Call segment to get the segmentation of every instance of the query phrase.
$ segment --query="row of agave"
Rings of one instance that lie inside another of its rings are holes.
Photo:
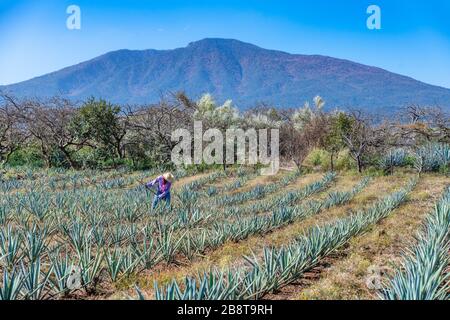
[[[173,195],[176,200],[172,206],[172,214],[178,210],[183,215],[190,213],[194,214],[198,211],[200,202],[206,198],[213,198],[218,194],[219,188],[211,185],[210,184],[219,182],[221,180],[237,174],[239,178],[234,181],[242,179],[248,179],[253,176],[253,169],[239,168],[238,169],[225,171],[215,172],[205,177],[196,180],[183,186],[180,190],[176,190],[172,192]],[[166,212],[166,208],[161,208],[161,210],[157,210],[156,214],[162,214]]]
[[[147,194],[139,190],[118,190],[114,192],[100,192],[93,190],[78,189],[71,191],[61,191],[54,193],[50,193],[43,190],[35,190],[25,193],[17,193],[5,195],[0,202],[0,210],[3,223],[10,222],[22,222],[25,224],[31,218],[38,221],[43,221],[48,217],[57,218],[60,220],[66,218],[70,220],[77,218],[89,222],[103,221],[106,216],[109,223],[120,223],[124,221],[135,222],[146,213],[150,212],[150,202]]]
[[[17,192],[3,195],[0,203],[0,207],[13,210],[20,216],[22,211],[25,210],[39,218],[41,220],[53,210],[73,212],[84,208],[88,211],[86,207],[93,207],[97,209],[96,211],[110,212],[122,202],[126,209],[130,200],[133,206],[140,205],[140,201],[144,201],[149,196],[138,188],[127,190],[120,189],[114,190],[107,188],[110,192],[106,193],[102,191],[103,187],[101,185],[93,188],[88,188],[66,189],[50,192],[45,188],[33,188],[26,192]],[[136,183],[141,181],[147,176],[154,172],[147,171],[136,177],[128,178],[130,182]],[[126,211],[119,208],[117,216]],[[104,180],[101,184],[105,183]]]
[[[286,213],[275,211],[269,216],[265,217],[246,218],[246,214],[254,216],[254,213],[241,211],[240,218],[236,222],[230,221],[229,217],[225,210],[201,210],[197,208],[195,210],[189,211],[184,209],[178,210],[173,210],[170,215],[163,215],[159,217],[158,222],[170,227],[170,229],[174,234],[172,243],[173,253],[180,253],[191,260],[198,254],[206,250],[216,248],[230,240],[237,241],[244,239],[253,234],[258,233],[265,233],[284,224],[292,222],[294,217],[292,214],[293,210]],[[320,181],[314,182],[307,186],[302,190],[310,190],[312,186],[324,186],[330,183],[328,174]],[[273,207],[272,199],[267,199],[268,207]],[[314,188],[315,192],[321,191],[322,187],[318,188]],[[177,229],[182,229],[181,233],[175,233]],[[174,240],[182,238],[182,242]],[[294,200],[289,204],[294,205]],[[310,196],[314,192],[309,192]],[[235,216],[232,218],[239,218]]]
[[[346,243],[353,237],[361,233],[374,224],[385,218],[397,207],[405,201],[409,192],[414,188],[416,181],[411,181],[405,188],[379,201],[368,209],[325,225],[311,228],[305,235],[301,236],[289,245],[279,248],[265,248],[262,253],[262,260],[255,254],[251,257],[245,257],[247,264],[243,267],[230,268],[226,270],[215,268],[197,277],[186,277],[181,285],[175,280],[165,286],[161,287],[155,281],[155,298],[159,300],[224,300],[259,299],[268,293],[276,291],[300,277],[308,270],[314,267],[326,256]]]
[[[199,236],[194,238],[177,234],[173,227],[158,223],[159,216],[155,228],[149,223],[144,209],[137,204],[144,202],[145,196],[136,199],[129,194],[137,196],[136,190],[125,190],[126,196],[116,198],[108,193],[96,193],[91,190],[84,190],[74,195],[69,192],[49,202],[42,193],[29,196],[14,206],[16,211],[11,222],[19,222],[20,228],[8,233],[14,236],[2,241],[9,248],[4,250],[6,256],[15,260],[7,265],[7,284],[9,277],[25,280],[24,273],[13,267],[23,263],[28,265],[39,257],[45,257],[43,270],[48,277],[41,277],[42,281],[46,280],[45,292],[55,294],[65,294],[69,291],[56,291],[52,285],[55,281],[61,284],[62,269],[56,262],[64,258],[47,260],[53,256],[56,249],[70,254],[70,265],[80,269],[82,287],[88,292],[93,289],[105,273],[114,281],[121,277],[154,265],[160,261],[173,262],[176,253],[185,253],[189,258],[189,252],[198,252],[198,248],[204,248],[207,241],[203,232]],[[43,230],[29,226],[30,217],[40,216],[44,212],[48,212],[47,207],[57,205],[58,210],[47,213],[37,220],[45,225]],[[278,214],[274,220],[274,225],[285,223],[287,215]],[[212,243],[217,246],[227,238],[218,236]],[[33,245],[26,245],[22,240],[27,237]],[[66,268],[66,277],[70,276],[72,268]],[[242,237],[242,229],[234,229]],[[260,230],[266,225],[259,223]],[[35,249],[28,253],[28,247]]]
[[[181,242],[185,237],[175,232],[174,228],[160,223],[160,216],[148,217],[149,203],[145,194],[135,189],[119,190],[77,189],[50,193],[43,190],[34,190],[25,194],[18,193],[5,195],[0,201],[0,262],[2,278],[0,288],[1,298],[42,299],[72,293],[82,289],[89,293],[93,291],[106,275],[114,282],[121,277],[151,267],[161,261],[172,262]],[[27,279],[34,279],[34,287],[27,291]],[[31,296],[30,292],[41,292]],[[32,272],[27,269],[32,268]]]
[[[297,170],[293,173],[288,174],[275,183],[271,183],[264,185],[258,185],[250,190],[248,191],[235,194],[221,196],[214,199],[214,205],[218,206],[231,205],[242,203],[247,201],[260,199],[265,197],[269,194],[281,189],[288,185],[297,179],[301,175]]]
[[[426,172],[435,172],[450,165],[450,145],[443,143],[429,143],[411,151],[403,148],[399,148],[388,151],[378,162],[379,167],[384,170],[392,172],[393,168],[406,166],[411,161],[413,166],[419,173]]]
[[[400,266],[395,273],[388,281],[387,285],[381,293],[382,298],[388,300],[448,300],[450,287],[448,269],[450,262],[450,188],[447,188],[442,198],[436,205],[433,212],[426,219],[423,230],[418,234],[416,244],[409,249]]]
[[[450,166],[450,144],[441,144],[435,143],[433,144],[428,144],[419,148],[414,154],[414,166],[419,173],[424,172],[432,172],[437,171],[441,168],[446,166]]]
[[[401,167],[406,165],[407,160],[408,156],[408,152],[405,149],[399,148],[391,150],[389,150],[380,160],[379,158],[378,165],[379,167],[387,172],[391,172],[392,173],[394,167]]]
[[[246,172],[240,171],[237,173],[238,179],[230,183],[226,184],[222,187],[221,191],[226,192],[228,192],[236,190],[242,187],[248,182],[254,179],[258,176],[258,172],[252,172],[249,174],[244,173]]]
[[[17,171],[13,170],[14,174],[9,174],[16,177],[4,178],[0,177],[0,191],[9,192],[20,189],[29,189],[44,188],[51,191],[56,191],[57,189],[78,188],[85,185],[95,185],[100,183],[105,180],[117,178],[127,174],[127,170],[105,171],[87,170],[82,172],[59,169],[50,169],[35,171],[29,169],[22,171]]]
[[[211,186],[207,189],[206,194],[210,197],[216,196],[219,192],[229,192],[237,190],[242,187],[246,185],[246,183],[247,183],[252,180],[258,176],[258,173],[253,170],[249,172],[241,169],[240,169],[238,170],[237,170],[236,174],[238,178],[235,180],[222,186],[222,187]]]
[[[219,180],[229,177],[234,171],[219,171],[211,174],[207,176],[193,181],[183,186],[178,192],[174,193],[174,197],[178,200],[178,204],[182,209],[186,209],[190,211],[196,208],[200,199],[200,198],[208,196],[209,197],[213,197],[217,192],[216,188],[211,186],[205,191],[201,190],[206,186]]]
[[[312,200],[303,205],[297,206],[297,205],[281,207],[273,210],[270,214],[261,216],[253,216],[220,223],[216,222],[209,230],[201,230],[200,239],[208,239],[205,244],[205,248],[200,247],[201,251],[207,248],[216,248],[229,241],[237,242],[245,239],[252,235],[263,234],[291,223],[301,220],[335,206],[344,204],[350,201],[357,194],[367,186],[369,179],[364,179],[349,191],[336,193],[336,192],[329,193],[327,198],[323,200]]]
[[[0,192],[3,193],[12,192],[10,191],[16,190],[22,187],[23,185],[22,181],[15,179],[11,180],[6,180],[4,181],[0,180]]]
[[[214,214],[211,214],[211,208],[207,209],[198,210],[198,208],[194,211],[192,215],[197,217],[201,215],[205,217],[202,222],[204,224],[208,222],[207,218],[213,218],[216,224],[222,221],[234,223],[235,220],[244,219],[248,216],[254,217],[258,214],[275,212],[279,208],[296,205],[295,204],[321,191],[330,186],[335,179],[336,175],[335,173],[326,173],[321,179],[310,183],[298,190],[291,191],[285,194],[283,193],[262,199],[259,200],[250,204],[241,204],[239,200],[238,203],[231,203],[227,206],[220,207],[220,206],[213,208]],[[199,221],[191,225],[195,227]],[[177,224],[175,219],[174,224]]]
[[[278,195],[275,196],[271,199],[267,199],[267,201],[261,201],[256,203],[252,203],[247,205],[228,207],[225,210],[225,215],[232,216],[240,216],[244,213],[250,212],[255,213],[267,212],[277,207],[282,207],[287,206],[305,199],[313,194],[323,190],[327,187],[334,181],[336,177],[336,173],[331,173],[324,174],[326,175],[320,180],[307,185],[303,188]]]
[[[274,210],[270,215],[258,217],[253,215],[247,219],[242,211],[241,218],[231,222],[225,210],[207,211],[196,209],[192,211],[183,210],[176,210],[172,211],[171,215],[160,216],[157,222],[169,227],[170,231],[173,232],[171,253],[183,253],[188,259],[192,259],[196,254],[203,252],[208,248],[213,249],[218,247],[229,241],[237,241],[242,240],[254,234],[261,233],[266,233],[285,224],[292,222],[294,218],[300,215],[294,216],[292,212],[297,212],[297,208],[292,208],[284,213],[279,210]],[[303,189],[308,190],[314,185],[325,185],[329,183],[329,175],[327,175],[320,181],[314,182]],[[178,229],[183,229],[181,235],[174,232]],[[268,199],[268,204],[273,207],[272,199]],[[213,223],[208,226],[208,221],[214,219]],[[315,188],[316,192],[320,191],[323,188]],[[174,240],[181,238],[181,241]],[[295,204],[294,200],[291,204]],[[244,212],[247,214],[252,212]]]
[[[196,191],[203,187],[206,183],[207,184],[217,181],[217,179],[224,178],[228,176],[229,175],[231,171],[217,171],[212,174],[200,179],[195,180],[190,183],[183,186],[183,190],[184,189],[191,191]]]
[[[37,190],[26,193],[18,193],[7,195],[0,201],[0,222],[6,223],[7,221],[26,224],[30,219],[42,222],[48,217],[57,222],[66,219],[70,221],[77,219],[87,222],[99,227],[99,223],[107,221],[110,224],[120,224],[124,222],[132,223],[137,222],[150,211],[150,202],[146,193],[136,189],[126,190],[118,190],[114,192],[99,192],[96,190],[88,190],[81,189],[74,191],[62,191],[55,193],[49,193],[43,190]],[[184,210],[186,203],[190,203],[190,201],[180,201],[180,208],[174,208],[174,217],[178,211],[182,217],[187,213]],[[185,195],[197,198],[195,192],[184,192]]]
[[[215,222],[212,227],[185,234],[185,239],[180,243],[181,251],[186,257],[191,258],[197,253],[201,253],[208,249],[215,249],[230,241],[236,242],[241,241],[253,235],[259,234],[262,235],[288,224],[298,221],[319,213],[334,206],[341,205],[347,203],[367,186],[369,179],[364,179],[348,192],[335,192],[329,193],[328,197],[324,200],[312,200],[305,204],[300,206],[285,207],[276,209],[268,215],[243,218],[232,221],[224,220],[220,222]]]
[[[231,205],[222,208],[218,207],[211,210],[211,206],[207,209],[198,207],[201,199],[196,193],[186,191],[181,193],[177,196],[182,199],[181,203],[182,205],[174,209],[167,221],[169,224],[186,228],[197,226],[201,222],[206,223],[208,218],[213,217],[217,222],[217,219],[224,219],[232,215],[235,217],[241,217],[247,214],[255,214],[261,212],[269,212],[278,204],[280,198],[285,199],[289,194],[261,200],[256,203],[249,205],[229,204]],[[291,204],[307,197],[323,189],[331,183],[335,176],[334,174],[326,174],[322,180],[314,182],[295,192],[295,194],[301,194],[301,197],[290,197],[289,199]],[[258,211],[257,208],[261,209],[265,207],[266,211]],[[208,205],[208,201],[206,201],[203,206]]]
[[[77,171],[58,169],[50,169],[38,171],[26,170],[24,175],[19,172],[15,174],[21,178],[17,178],[0,179],[0,192],[6,193],[21,189],[26,190],[44,190],[54,192],[61,190],[73,190],[82,188],[110,189],[119,189],[131,186],[141,182],[149,177],[154,176],[163,169],[156,168],[140,172],[139,174],[132,174],[128,169],[125,168],[112,171],[99,171],[95,170]],[[192,170],[188,171],[183,168],[179,168],[175,173],[176,178],[182,178],[187,176],[196,174],[197,172]]]
[[[52,200],[46,197],[47,194],[42,192],[35,192],[20,196],[9,196],[6,200],[10,208],[14,207],[15,211],[14,215],[10,215],[6,206],[2,206],[1,215],[1,221],[6,222],[9,217],[13,217],[16,222],[25,222],[30,220],[30,215],[38,221],[44,221],[48,217],[53,217],[52,222],[59,222],[64,219],[68,221],[83,221],[88,225],[89,223],[97,228],[106,227],[109,225],[119,225],[125,222],[132,223],[138,222],[141,217],[145,215],[149,208],[149,203],[145,201],[146,194],[140,194],[130,190],[126,192],[124,196],[108,195],[105,193],[96,193],[92,191],[85,191],[77,193],[62,193]],[[211,213],[205,214],[197,209],[192,212],[181,209],[175,209],[169,217],[174,217],[174,220],[167,220],[168,224],[177,225],[179,220],[181,226],[185,227],[191,222],[197,222],[206,217],[211,215]],[[323,185],[327,184],[329,179],[327,174],[323,181],[316,182],[304,188],[310,194],[309,189],[319,190]],[[220,217],[219,210],[215,215],[216,219]],[[274,207],[269,201],[267,207]],[[162,220],[161,217],[157,217],[157,221]],[[221,219],[227,216],[222,214]]]

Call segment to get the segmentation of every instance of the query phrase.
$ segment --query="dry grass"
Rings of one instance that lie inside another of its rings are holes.
[[[343,206],[332,208],[327,211],[290,225],[271,234],[266,239],[263,245],[279,246],[287,243],[296,238],[310,228],[316,225],[322,225],[336,219],[344,217],[357,210],[363,209],[369,206],[375,201],[384,195],[390,193],[401,186],[405,181],[390,181],[387,183],[381,178],[375,178],[373,182],[361,193],[356,196],[350,203]],[[339,178],[334,188],[333,189],[339,191],[351,189],[361,178],[349,175]],[[322,192],[315,198],[322,198],[326,197],[327,192]]]
[[[227,194],[235,194],[249,191],[255,187],[259,185],[265,185],[275,183],[279,181],[286,174],[283,172],[281,172],[274,176],[258,176],[251,180],[246,183],[245,185],[238,189],[230,192]]]
[[[284,187],[270,194],[263,199],[259,199],[247,201],[241,204],[237,205],[237,207],[252,205],[262,201],[269,201],[275,197],[277,197],[288,192],[298,190],[315,181],[319,181],[323,176],[323,174],[310,174],[308,175],[302,175],[298,177],[295,181]],[[243,188],[242,188],[233,193],[242,192]],[[256,183],[262,185],[264,183]],[[282,179],[282,176],[278,178]]]
[[[210,173],[212,172],[207,172],[192,176],[188,176],[175,181],[174,183],[174,187],[180,188],[187,184],[192,182],[206,177],[212,174]]]
[[[322,265],[308,273],[297,283],[287,287],[275,295],[270,295],[268,299],[376,299],[375,293],[367,289],[366,282],[369,269],[375,267],[383,268],[399,258],[402,250],[411,243],[413,235],[419,227],[423,218],[450,180],[442,176],[434,175],[425,175],[413,193],[409,202],[395,211],[394,215],[386,219],[364,235],[355,238],[344,248],[323,261]],[[136,282],[148,297],[152,297],[154,280],[161,284],[167,283],[173,279],[181,280],[187,275],[195,275],[214,266],[222,268],[243,264],[242,256],[261,251],[264,246],[278,247],[291,241],[313,226],[328,223],[333,220],[346,216],[355,211],[366,208],[382,197],[404,186],[412,174],[399,173],[393,176],[374,178],[370,185],[347,205],[333,208],[318,215],[281,228],[263,236],[255,236],[238,243],[227,243],[218,249],[208,252],[191,263],[175,266],[162,266],[146,272],[135,278],[131,278],[120,286],[123,291],[115,294],[110,298],[124,298],[134,294],[133,286]],[[331,189],[339,191],[348,190],[361,180],[361,176],[347,174],[339,177]],[[321,178],[321,173],[304,176],[288,187],[289,191],[298,188]],[[249,189],[258,184],[274,182],[280,179],[280,174],[276,177],[259,177],[249,182],[243,189]],[[317,199],[325,198],[328,190],[312,196]]]
[[[330,264],[322,270],[319,278],[305,283],[285,298],[290,299],[313,299],[317,300],[334,299],[338,300],[361,299],[377,299],[376,290],[370,290],[367,285],[368,278],[374,271],[382,275],[392,269],[393,264],[399,260],[403,252],[414,240],[414,235],[419,228],[426,214],[432,210],[433,205],[441,195],[446,184],[450,183],[450,179],[442,176],[429,175],[423,177],[407,203],[398,209],[389,217],[371,229],[368,233],[354,238],[346,248],[337,253],[332,260],[326,262]]]
[[[185,275],[194,275],[208,270],[213,266],[223,268],[242,263],[242,256],[261,251],[266,246],[280,246],[290,242],[311,227],[318,224],[323,224],[337,218],[347,215],[356,208],[360,209],[368,205],[383,195],[391,192],[405,182],[400,179],[390,179],[389,184],[381,178],[376,178],[368,187],[349,204],[345,206],[333,208],[316,216],[298,222],[276,230],[273,232],[263,236],[253,236],[246,240],[237,243],[231,242],[225,244],[218,249],[205,253],[204,256],[190,264],[183,266],[170,266],[156,270],[152,270],[145,274],[134,280],[138,281],[140,288],[151,297],[154,280],[161,284],[165,284],[173,279],[181,280]],[[332,188],[335,190],[350,190],[362,177],[349,175],[345,175],[337,179]],[[314,174],[303,177],[297,183],[301,185],[312,182],[321,176],[320,174]],[[325,191],[314,196],[313,198],[324,198],[329,191]]]

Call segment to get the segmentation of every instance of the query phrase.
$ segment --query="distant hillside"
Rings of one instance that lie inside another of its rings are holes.
[[[423,105],[440,105],[450,111],[450,90],[420,82],[408,77],[392,73],[385,70],[348,61],[324,56],[291,54],[283,52],[263,49],[254,45],[235,40],[217,39],[206,39],[190,44],[186,47],[172,50],[150,50],[138,51],[122,50],[108,53],[89,61],[55,72],[17,84],[0,87],[19,96],[49,96],[58,94],[77,99],[83,99],[90,96],[102,97],[117,103],[146,103],[158,101],[161,92],[185,90],[191,97],[197,97],[206,92],[212,93],[218,100],[233,99],[237,105],[243,108],[251,106],[258,102],[264,102],[278,106],[297,106],[319,94],[326,99],[328,107],[356,107],[372,110],[395,108],[413,103]]]

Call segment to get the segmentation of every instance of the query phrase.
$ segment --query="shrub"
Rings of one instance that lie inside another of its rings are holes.
[[[33,168],[40,168],[44,167],[44,161],[41,156],[40,149],[36,146],[31,146],[25,147],[19,149],[12,154],[7,165],[13,167],[21,166],[25,166]]]
[[[350,170],[355,168],[355,164],[348,151],[347,149],[339,154],[337,159],[335,163],[335,169],[341,171]]]
[[[310,165],[314,167],[318,167],[319,166],[324,170],[328,169],[330,166],[329,153],[326,151],[322,149],[314,149],[308,156],[305,160],[305,164]]]

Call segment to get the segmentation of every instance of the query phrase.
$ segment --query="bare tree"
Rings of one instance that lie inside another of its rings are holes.
[[[280,134],[280,147],[282,156],[287,159],[294,162],[295,165],[299,171],[302,169],[303,163],[306,158],[314,147],[316,146],[316,142],[314,138],[310,136],[310,132],[305,130],[299,131],[294,126],[291,122],[287,122],[281,127]]]
[[[341,125],[343,127],[341,131],[342,138],[344,143],[349,150],[350,156],[356,161],[358,172],[362,173],[364,167],[367,154],[372,150],[379,149],[386,145],[387,139],[388,126],[374,124],[371,118],[360,111],[352,111],[350,114],[343,118]]]
[[[28,136],[26,130],[19,120],[19,115],[22,107],[14,101],[16,100],[11,96],[7,95],[2,95],[0,98],[2,99],[2,103],[0,106],[0,166],[4,166],[9,160],[11,155],[27,142]]]
[[[450,115],[439,107],[424,107],[416,105],[410,105],[400,111],[395,128],[395,134],[398,138],[399,142],[402,146],[408,146],[412,147],[427,142],[433,142],[431,141],[449,143],[450,141]]]
[[[307,102],[304,107],[294,112],[292,110],[288,110],[283,113],[285,121],[281,129],[281,149],[283,155],[294,162],[298,170],[301,170],[304,161],[313,149],[321,145],[322,145],[328,131],[329,127],[327,115],[323,111],[323,107],[325,103],[320,96],[314,97],[314,109],[310,108]]]
[[[25,122],[27,130],[32,138],[37,142],[39,146],[47,166],[52,167],[52,158],[55,151],[59,151],[64,157],[68,165],[72,168],[79,167],[73,157],[74,148],[76,151],[86,145],[88,139],[79,141],[76,134],[70,127],[71,122],[76,111],[76,108],[69,100],[56,97],[46,101],[42,101],[37,99],[32,99],[24,101],[22,111],[20,114],[21,121]]]
[[[159,103],[154,105],[130,106],[126,106],[125,121],[129,131],[124,143],[127,150],[132,153],[139,153],[144,157],[146,152],[151,152],[150,157],[160,162],[170,162],[171,151],[174,146],[171,137],[174,130],[181,128],[191,129],[192,125],[192,115],[195,103],[191,102],[184,94],[171,95],[169,98],[162,97]]]

